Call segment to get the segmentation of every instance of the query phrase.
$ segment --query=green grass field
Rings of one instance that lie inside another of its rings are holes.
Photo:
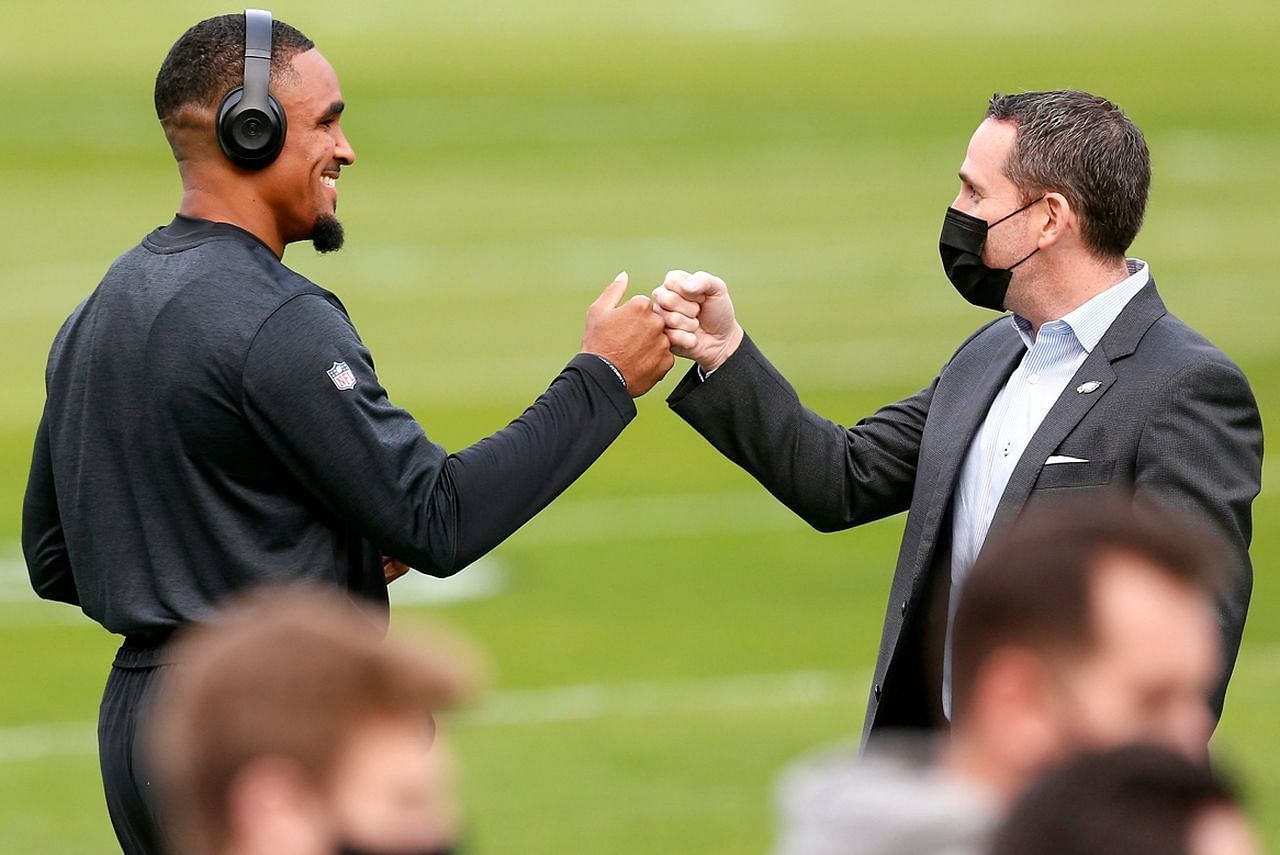
[[[1277,220],[1280,82],[1275,53],[1280,17],[1272,0],[1215,4],[1184,2],[863,3],[827,0],[653,0],[642,4],[279,0],[272,11],[309,32],[338,70],[349,107],[344,123],[360,158],[340,184],[348,249],[328,259],[296,246],[285,261],[341,295],[376,357],[383,382],[439,442],[456,449],[500,427],[532,400],[577,348],[585,307],[620,268],[646,293],[669,268],[711,269],[729,280],[742,321],[815,409],[845,423],[924,385],[964,335],[988,316],[957,298],[940,272],[935,243],[966,143],[992,92],[1074,86],[1116,98],[1147,132],[1156,171],[1148,221],[1132,253],[1149,261],[1171,308],[1222,346],[1249,375],[1269,426],[1280,413],[1280,360]],[[397,607],[396,623],[441,617],[470,633],[490,651],[497,678],[489,703],[456,724],[476,852],[763,852],[771,836],[771,779],[791,756],[858,731],[902,518],[834,536],[810,532],[665,409],[675,373],[641,402],[639,419],[581,482],[471,574],[500,581],[499,595],[445,605]],[[27,589],[18,543],[20,508],[48,344],[62,319],[92,288],[108,262],[176,209],[178,181],[150,108],[152,77],[170,43],[198,17],[236,9],[189,3],[18,3],[0,34],[1,287],[5,402],[0,414],[0,852],[105,853],[114,848],[99,789],[92,727],[114,640],[71,608],[37,602]],[[1270,845],[1280,847],[1280,582],[1280,499],[1265,491],[1255,506],[1256,597],[1216,750],[1240,777]]]

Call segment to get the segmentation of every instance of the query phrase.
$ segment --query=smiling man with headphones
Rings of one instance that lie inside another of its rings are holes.
[[[99,725],[101,763],[109,812],[125,853],[159,852],[146,771],[135,759],[135,737],[146,698],[160,667],[171,663],[167,639],[183,625],[206,620],[228,595],[269,581],[309,580],[343,589],[352,599],[386,609],[388,582],[411,566],[436,577],[453,574],[495,546],[556,497],[604,451],[636,414],[632,398],[649,390],[673,364],[663,326],[643,296],[618,305],[627,285],[623,274],[589,308],[582,347],[540,397],[508,427],[452,455],[430,440],[413,416],[391,403],[374,370],[373,360],[337,297],[281,264],[286,245],[309,239],[321,252],[340,249],[344,238],[336,214],[339,175],[356,157],[339,123],[345,106],[333,68],[302,33],[258,10],[203,20],[172,47],[157,76],[154,104],[182,176],[183,194],[178,215],[114,262],[95,291],[75,310],[54,339],[46,374],[47,402],[37,434],[23,515],[23,546],[33,587],[40,596],[76,605],[123,641],[104,692]]]
[[[204,88],[210,78],[201,55],[184,57],[182,62],[166,63],[157,81],[156,109],[179,164],[185,188],[181,213],[200,219],[234,224],[253,234],[279,257],[288,243],[309,239],[320,252],[337,251],[343,244],[343,231],[335,215],[340,169],[355,162],[355,153],[339,125],[344,105],[334,69],[304,35],[261,10],[248,10],[243,17],[231,16],[244,30],[243,85],[213,90],[225,92],[212,115]],[[273,72],[271,64],[273,28],[279,32],[277,52],[290,58]],[[278,80],[279,98],[270,91],[271,80]]]

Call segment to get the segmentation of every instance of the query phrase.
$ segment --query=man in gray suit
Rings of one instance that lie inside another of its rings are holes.
[[[864,739],[883,729],[944,727],[950,713],[950,625],[965,578],[989,537],[1007,529],[1026,508],[1069,495],[1127,489],[1138,507],[1164,505],[1211,521],[1231,550],[1230,580],[1217,602],[1225,655],[1213,712],[1219,714],[1240,640],[1251,589],[1251,504],[1260,489],[1262,434],[1257,406],[1244,375],[1224,354],[1165,309],[1146,262],[1125,256],[1142,223],[1150,180],[1149,154],[1142,133],[1115,104],[1094,95],[1068,90],[993,97],[960,170],[961,189],[945,217],[939,246],[944,270],[960,294],[975,305],[1012,312],[981,327],[965,341],[926,388],[846,428],[811,412],[738,324],[725,282],[709,274],[673,271],[653,295],[675,351],[696,363],[667,400],[678,414],[816,529],[832,532],[909,510],[892,587],[863,732]]]

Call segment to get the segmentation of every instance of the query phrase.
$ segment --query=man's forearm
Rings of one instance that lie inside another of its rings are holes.
[[[702,383],[691,371],[667,400],[675,412],[691,424],[720,451],[752,475],[776,497],[815,528],[825,531],[847,528],[907,509],[913,485],[920,441],[932,388],[886,407],[849,430],[805,408],[792,388],[747,337],[729,360]]]
[[[453,570],[457,570],[489,551],[546,506],[593,464],[636,414],[632,400],[609,366],[593,355],[581,354],[575,357],[538,400],[505,428],[449,457],[441,486],[451,483],[457,502],[457,547]]]

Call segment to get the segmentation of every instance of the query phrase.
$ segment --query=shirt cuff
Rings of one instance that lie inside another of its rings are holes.
[[[600,358],[598,354],[582,352],[576,355],[565,369],[572,369],[585,376],[590,378],[589,386],[601,393],[609,400],[625,423],[630,421],[636,414],[635,404],[623,381],[619,379],[617,369],[606,359]]]
[[[607,366],[621,384],[624,390],[628,390],[628,386],[625,377],[613,363],[604,357],[597,354],[592,354]]]

